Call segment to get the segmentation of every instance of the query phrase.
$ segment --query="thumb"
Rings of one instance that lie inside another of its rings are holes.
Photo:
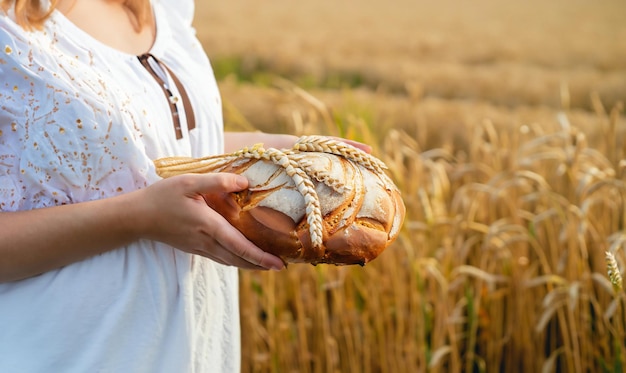
[[[227,193],[242,191],[248,187],[249,183],[246,177],[238,174],[224,172],[224,173],[219,172],[217,173],[211,173],[200,175],[199,174],[194,187],[194,192],[202,194],[208,193],[212,194]]]

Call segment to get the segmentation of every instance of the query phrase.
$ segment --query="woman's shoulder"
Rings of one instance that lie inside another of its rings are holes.
[[[13,65],[13,71],[18,65],[20,70],[32,70],[41,71],[51,69],[50,62],[54,62],[51,58],[52,52],[55,47],[57,34],[46,25],[41,29],[26,30],[15,22],[11,15],[0,12],[0,71],[6,69],[8,65]]]
[[[95,55],[94,49],[82,42],[82,39],[76,36],[73,28],[68,27],[68,23],[54,13],[43,25],[41,29],[26,30],[19,25],[8,15],[0,13],[0,74],[5,78],[12,76],[27,76],[34,81],[39,82],[43,81],[47,85],[61,85],[68,83],[71,87],[77,78],[86,79],[90,77],[96,79],[94,67]]]
[[[28,32],[16,23],[12,15],[0,10],[0,46],[4,55],[12,56],[12,58],[23,55],[22,51],[30,49],[28,47],[32,42],[30,34],[34,34],[34,32]]]
[[[5,100],[11,96],[15,97],[21,92],[20,88],[26,89],[28,84],[32,85],[43,84],[56,69],[49,63],[48,51],[50,42],[43,41],[47,37],[42,30],[28,31],[19,26],[7,13],[0,13],[0,81],[4,84],[0,84],[0,96]]]

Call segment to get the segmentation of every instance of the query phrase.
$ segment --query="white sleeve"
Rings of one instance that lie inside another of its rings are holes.
[[[135,140],[137,136],[123,122],[118,110],[112,104],[105,82],[99,82],[89,75],[90,70],[67,56],[57,55],[49,40],[37,38],[44,32],[27,33],[7,17],[0,14],[0,211],[15,211],[96,199],[128,192],[148,184],[148,174],[151,163]]]

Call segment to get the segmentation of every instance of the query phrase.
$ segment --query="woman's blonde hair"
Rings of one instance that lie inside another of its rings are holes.
[[[43,8],[41,0],[0,0],[0,8],[6,12],[13,6],[17,23],[26,29],[40,29],[46,20],[56,7],[58,0],[50,0],[50,6],[47,10]],[[109,0],[123,3],[132,13],[136,18],[139,29],[146,25],[150,18],[150,13],[151,9],[149,0]]]

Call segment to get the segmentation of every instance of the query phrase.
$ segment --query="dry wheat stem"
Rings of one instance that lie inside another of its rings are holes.
[[[607,273],[615,291],[617,292],[623,290],[623,283],[621,273],[618,266],[617,262],[614,256],[610,251],[606,251],[605,256],[607,264]]]

